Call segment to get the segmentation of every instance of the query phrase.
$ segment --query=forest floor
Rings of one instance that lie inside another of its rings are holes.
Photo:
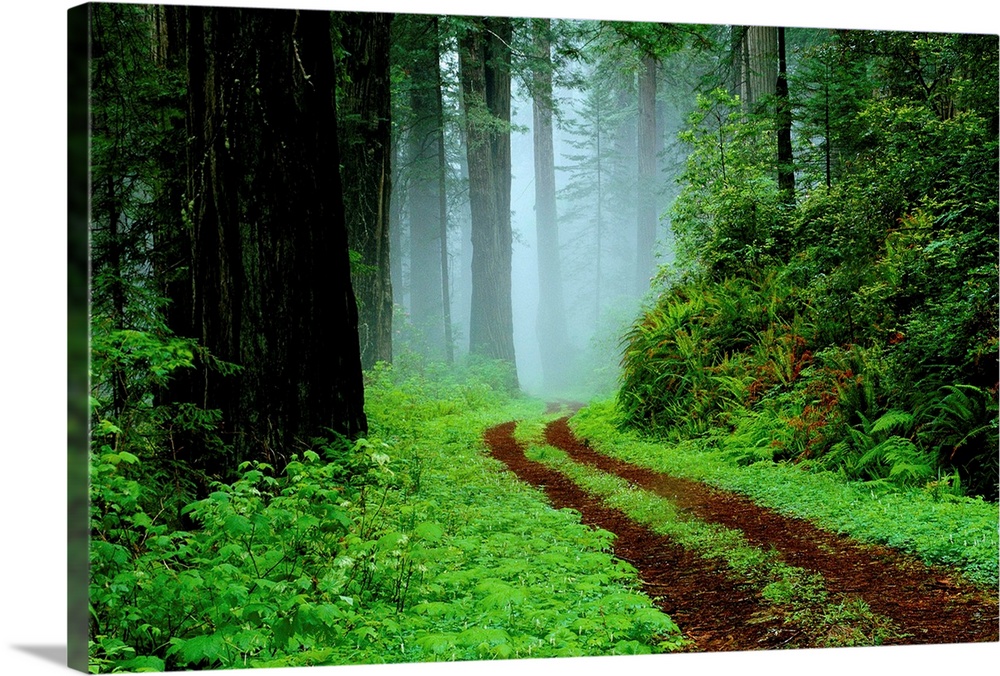
[[[945,568],[933,567],[888,547],[865,544],[760,506],[743,496],[638,466],[599,453],[572,433],[565,415],[546,424],[543,443],[565,452],[573,462],[619,477],[635,488],[669,500],[685,517],[739,531],[750,545],[774,554],[785,563],[819,576],[833,603],[859,598],[889,629],[880,641],[889,644],[939,644],[999,641],[997,593],[975,587]],[[489,428],[484,434],[488,450],[521,480],[544,490],[553,507],[576,509],[584,523],[615,533],[614,555],[632,564],[638,571],[643,591],[680,626],[693,651],[732,651],[827,646],[837,626],[814,627],[815,623],[789,621],[764,597],[761,582],[739,574],[719,559],[685,548],[670,537],[656,532],[583,488],[557,469],[526,457],[526,445],[515,438],[516,421]]]

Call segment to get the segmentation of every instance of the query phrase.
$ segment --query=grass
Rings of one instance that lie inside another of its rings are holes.
[[[971,581],[986,588],[996,588],[998,581],[998,505],[976,498],[939,495],[930,490],[893,488],[880,484],[849,481],[833,472],[805,471],[793,464],[778,464],[766,461],[742,466],[723,450],[718,437],[707,436],[670,444],[647,441],[636,434],[617,430],[613,402],[594,402],[571,419],[571,428],[603,453],[645,467],[747,495],[757,503],[787,515],[807,519],[824,528],[870,543],[885,544],[915,555],[928,564],[942,564],[957,568]]]
[[[383,509],[384,530],[405,530],[412,523],[433,523],[441,535],[426,551],[418,581],[415,577],[404,611],[373,626],[371,642],[328,663],[546,657],[661,652],[681,648],[685,643],[676,625],[637,590],[636,570],[609,554],[612,534],[581,525],[577,512],[551,509],[542,492],[520,482],[484,452],[482,434],[487,427],[516,418],[539,419],[545,406],[541,401],[515,398],[500,406],[480,398],[472,411],[465,388],[452,388],[449,395],[460,400],[454,405],[421,395],[417,383],[386,388],[384,403],[375,389],[370,402],[381,437],[390,440],[392,464],[415,490],[391,495]],[[390,409],[405,412],[405,416],[379,414]]]
[[[779,617],[799,638],[806,645],[828,647],[854,645],[878,645],[897,633],[887,619],[872,613],[860,599],[834,593],[825,588],[822,577],[781,561],[775,553],[749,545],[739,531],[708,523],[683,515],[669,500],[636,488],[623,479],[572,461],[565,452],[547,445],[531,445],[527,452],[528,457],[560,472],[589,493],[600,498],[607,506],[620,510],[638,522],[705,558],[718,560],[736,580],[749,583],[760,589],[765,603],[758,621]],[[537,422],[527,423],[523,437],[536,437]]]

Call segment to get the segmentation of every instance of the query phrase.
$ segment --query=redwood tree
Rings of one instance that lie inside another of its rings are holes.
[[[533,45],[532,91],[533,99],[533,143],[535,187],[535,210],[538,256],[539,299],[536,328],[540,349],[543,384],[549,388],[565,385],[569,355],[566,323],[564,312],[559,237],[556,204],[556,191],[553,134],[553,91],[551,22],[547,19],[534,19],[532,23]]]
[[[200,342],[218,358],[241,365],[236,374],[202,368],[192,393],[200,405],[222,411],[224,429],[240,460],[251,458],[280,462],[311,436],[334,432],[351,438],[366,431],[356,305],[350,277],[347,234],[340,182],[330,12],[188,7],[188,40],[189,220],[192,233],[193,322]]]
[[[470,324],[470,352],[515,364],[511,294],[512,237],[510,207],[511,165],[510,142],[511,82],[511,53],[512,23],[508,17],[469,18],[467,29],[461,37],[459,50],[466,123],[473,248],[472,267],[473,282]]]
[[[391,185],[390,98],[389,44],[392,15],[378,12],[352,12],[339,15],[343,51],[340,97],[340,149],[346,221],[350,246],[357,256],[352,272],[352,281],[359,308],[359,330],[362,366],[369,369],[378,361],[390,362],[392,358],[392,316],[393,294],[391,277],[389,227]]]
[[[443,142],[443,128],[440,89],[441,85],[437,16],[408,15],[403,17],[398,31],[402,56],[399,66],[408,76],[408,118],[405,125],[407,207],[410,241],[409,281],[411,322],[420,331],[422,351],[429,356],[442,359],[448,352],[445,327],[445,300],[442,261],[447,249],[441,205],[443,197],[441,179],[440,149]]]

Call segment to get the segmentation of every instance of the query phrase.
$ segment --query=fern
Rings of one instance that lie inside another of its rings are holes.
[[[897,431],[905,433],[911,429],[915,420],[915,416],[910,413],[898,410],[889,410],[878,419],[872,425],[870,429],[871,434],[878,434],[888,432]]]

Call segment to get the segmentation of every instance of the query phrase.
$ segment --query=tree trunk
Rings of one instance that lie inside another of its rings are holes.
[[[449,265],[448,230],[449,225],[448,212],[447,177],[447,159],[445,145],[443,91],[443,85],[440,66],[435,69],[436,81],[436,107],[438,115],[437,125],[438,175],[439,221],[441,246],[440,248],[442,299],[442,318],[444,337],[445,361],[451,365],[454,361],[454,341],[452,333],[451,299]],[[440,60],[439,47],[435,49],[435,57]],[[440,45],[440,39],[435,39],[435,46]]]
[[[235,374],[202,369],[198,404],[222,411],[225,431],[236,452],[235,462],[253,458],[281,464],[312,437],[333,432],[350,438],[366,432],[355,297],[351,285],[347,235],[339,170],[335,85],[329,12],[189,7],[189,198],[192,202],[194,315],[201,342],[215,356],[243,367]]]
[[[514,368],[514,388],[516,380],[511,293],[512,234],[510,212],[511,159],[510,152],[510,78],[512,25],[509,18],[471,18],[472,25],[460,41],[461,73],[466,116],[473,251],[472,266],[473,282],[470,324],[470,353],[506,361]]]
[[[642,294],[648,289],[654,265],[654,253],[658,220],[656,209],[657,126],[656,121],[656,61],[654,57],[645,54],[639,74],[638,111],[638,173],[636,287],[637,293]]]
[[[352,271],[352,281],[358,304],[362,367],[368,370],[378,361],[390,362],[392,358],[392,290],[389,227],[391,182],[389,35],[393,15],[373,12],[352,12],[343,15],[341,32],[344,50],[341,107],[340,144],[345,210],[350,247],[360,256]]]
[[[792,142],[791,137],[792,117],[787,78],[787,70],[785,44],[785,30],[782,26],[777,31],[778,71],[776,86],[777,146],[778,180],[779,188],[782,193],[785,203],[790,205],[794,203],[795,195],[795,185]]]
[[[539,297],[536,331],[539,342],[544,388],[551,390],[565,385],[569,355],[566,324],[564,310],[557,211],[553,135],[553,97],[550,24],[549,19],[537,19],[532,22],[535,66],[533,70],[533,134],[535,193],[535,207],[538,261]]]
[[[443,132],[441,126],[439,60],[437,17],[414,15],[408,17],[407,36],[410,43],[408,69],[411,77],[410,104],[412,119],[408,135],[408,192],[411,258],[410,263],[410,295],[411,321],[421,334],[425,344],[423,352],[428,356],[440,359],[445,356],[444,316],[442,290],[442,251],[444,244],[441,235],[439,138]]]
[[[744,28],[741,50],[742,57],[741,96],[745,110],[752,112],[769,97],[775,96],[777,79],[777,31],[776,27],[750,26]]]

